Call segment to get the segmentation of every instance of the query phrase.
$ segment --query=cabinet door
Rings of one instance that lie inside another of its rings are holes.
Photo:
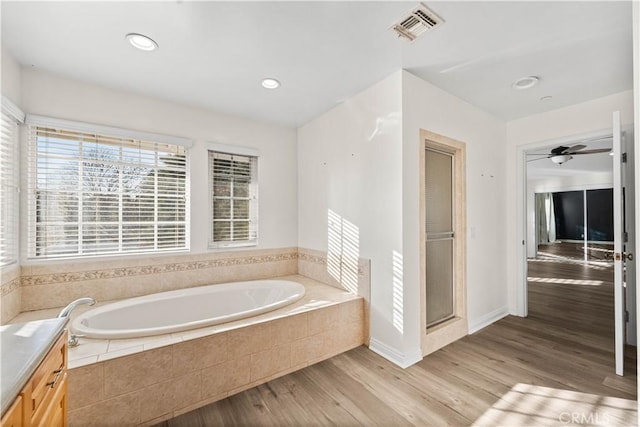
[[[2,418],[0,425],[2,427],[23,427],[23,406],[22,404],[23,400],[20,394]]]
[[[39,422],[36,426],[47,427],[66,427],[66,406],[67,384],[67,374],[65,373],[55,392],[54,396]]]

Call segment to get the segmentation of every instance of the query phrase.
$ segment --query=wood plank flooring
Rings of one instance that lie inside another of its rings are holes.
[[[571,425],[637,425],[635,347],[629,349],[626,361],[627,376],[619,377],[614,374],[613,349],[613,300],[611,267],[573,262],[561,262],[553,256],[549,262],[540,259],[529,262],[529,318],[507,317],[475,334],[464,338],[432,354],[404,371],[362,346],[330,359],[160,424],[165,427],[230,426],[430,426],[443,425],[468,426]]]

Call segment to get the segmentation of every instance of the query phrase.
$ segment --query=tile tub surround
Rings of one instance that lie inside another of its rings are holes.
[[[298,274],[302,275],[336,288],[346,290],[363,297],[365,301],[364,309],[365,311],[365,321],[368,322],[369,316],[370,290],[370,260],[366,259],[360,258],[350,266],[348,261],[343,260],[343,255],[338,253],[328,256],[327,252],[320,251],[306,248],[298,248]],[[365,325],[365,343],[369,345],[369,326],[367,322]]]
[[[281,279],[298,281],[306,287],[307,293],[303,299],[289,306],[251,318],[211,327],[163,336],[126,340],[93,340],[81,339],[81,345],[69,350],[69,426],[109,425],[150,425],[205,405],[333,356],[363,344],[364,302],[362,298],[301,276],[288,276]],[[21,314],[15,321],[23,321],[37,315],[48,316],[55,309]]]
[[[17,263],[12,265],[4,266],[0,271],[0,324],[6,323],[20,313],[22,304],[21,273],[20,267]]]
[[[353,267],[349,266],[349,262],[343,259],[340,254],[332,254],[330,257],[327,252],[304,248],[298,248],[298,273],[305,276],[334,287],[350,291],[359,295],[368,300],[370,293],[370,260],[359,258],[355,261]]]
[[[71,301],[84,296],[90,296],[100,301],[126,298],[202,285],[260,279],[296,274],[298,253],[297,248],[282,248],[278,249],[233,251],[193,255],[187,254],[177,254],[149,257],[131,257],[114,259],[58,261],[22,265],[20,282],[21,298],[21,311],[31,311],[64,306]]]

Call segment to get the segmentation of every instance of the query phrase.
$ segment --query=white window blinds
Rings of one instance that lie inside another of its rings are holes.
[[[210,236],[210,247],[225,247],[257,244],[257,156],[252,156],[231,154],[215,151],[209,151],[209,167],[212,222],[212,232]]]
[[[19,161],[19,127],[15,118],[3,106],[1,115],[0,144],[0,266],[11,264],[16,262],[18,258],[18,233],[19,227],[18,220],[19,198],[19,171],[18,167]]]
[[[156,252],[188,249],[188,182],[186,149],[182,146],[44,126],[32,125],[30,129],[29,160],[29,258],[78,257],[107,254]]]

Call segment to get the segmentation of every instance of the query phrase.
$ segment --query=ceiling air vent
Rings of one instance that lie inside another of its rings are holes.
[[[409,12],[408,16],[404,17],[391,27],[398,35],[398,37],[402,37],[412,41],[422,34],[441,25],[444,21],[433,12],[427,8],[424,4],[419,4],[416,8]]]

